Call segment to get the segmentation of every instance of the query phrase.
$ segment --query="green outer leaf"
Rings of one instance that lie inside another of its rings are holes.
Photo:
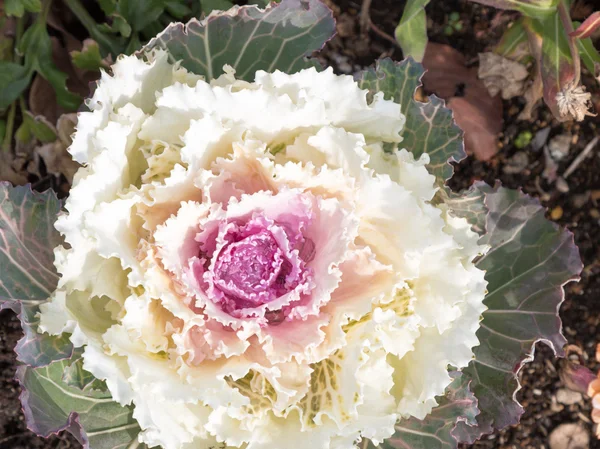
[[[459,161],[466,157],[463,140],[463,133],[458,126],[454,123],[452,111],[445,107],[445,103],[434,95],[429,97],[429,102],[425,103],[414,100],[414,93],[421,84],[421,78],[424,73],[423,66],[410,58],[398,63],[386,58],[377,62],[376,67],[362,71],[357,76],[358,83],[363,88],[368,89],[371,95],[381,91],[386,99],[392,99],[401,104],[401,109],[406,117],[406,123],[402,135],[404,139],[400,146],[410,151],[418,158],[424,153],[428,154],[430,158],[429,168],[441,185],[452,176],[453,168],[448,162],[452,160]]]
[[[469,388],[470,379],[458,372],[452,372],[453,381],[447,388],[445,394],[436,398],[439,405],[428,415],[422,420],[412,418],[399,421],[396,425],[396,432],[392,437],[376,447],[370,442],[367,448],[394,449],[457,449],[458,441],[454,433],[458,421],[467,426],[476,425],[476,416],[478,415],[477,400]]]
[[[408,0],[399,23],[395,30],[395,37],[402,49],[405,58],[409,56],[418,62],[422,62],[428,41],[427,32],[425,7],[431,0]]]
[[[483,183],[477,183],[476,188],[485,194],[485,204],[489,211],[486,223],[487,232],[479,242],[491,246],[490,251],[476,263],[477,267],[486,271],[489,292],[484,301],[488,309],[483,315],[483,320],[477,334],[481,344],[474,349],[475,358],[463,372],[472,379],[472,388],[478,400],[481,413],[477,418],[478,428],[469,428],[459,424],[458,431],[463,441],[471,442],[495,428],[503,428],[517,423],[523,411],[522,406],[513,399],[519,388],[517,373],[525,363],[532,360],[535,342],[542,341],[554,349],[555,353],[562,356],[566,340],[561,332],[561,322],[558,311],[564,297],[563,286],[570,281],[578,279],[582,266],[578,251],[573,241],[573,235],[545,218],[545,211],[538,201],[520,192],[497,186],[493,188]]]
[[[116,7],[117,0],[97,0],[97,2],[102,10],[106,16],[109,16],[115,11]]]
[[[44,143],[48,143],[56,141],[57,136],[53,126],[42,116],[35,117],[28,111],[24,111],[24,122],[27,126],[31,132],[40,142]]]
[[[23,17],[25,10],[23,2],[20,0],[5,0],[4,5],[4,11],[7,16]]]
[[[39,309],[39,305],[24,304],[19,302],[17,312],[23,329],[24,335],[17,343],[15,347],[15,351],[17,355],[17,360],[27,365],[34,367],[38,367],[45,366],[57,360],[67,359],[71,357],[73,352],[73,347],[70,341],[68,334],[63,334],[59,337],[51,336],[47,334],[40,334],[38,330],[39,319],[37,316]]]
[[[519,11],[528,17],[539,18],[543,18],[554,13],[560,0],[470,0],[474,2],[501,9],[507,9]]]
[[[42,5],[41,0],[22,0],[22,4],[23,3],[26,11],[33,13],[37,13],[41,12],[42,8]]]
[[[118,0],[116,12],[130,25],[134,32],[138,32],[159,18],[166,8],[166,2],[162,0]]]
[[[265,70],[270,72],[277,70],[292,73],[310,66],[304,58],[322,47],[327,40],[331,38],[335,30],[335,24],[331,10],[318,0],[284,0],[279,4],[272,4],[263,11],[254,6],[247,6],[221,14],[209,17],[202,21],[193,19],[185,25],[178,23],[172,24],[162,33],[147,44],[141,51],[157,48],[168,49],[171,61],[182,61],[183,66],[194,73],[203,75],[209,79],[215,78],[223,73],[223,67],[226,63],[234,68],[238,77],[249,81],[253,80],[256,70]]]
[[[556,95],[575,79],[576,74],[568,42],[568,37],[560,19],[558,11],[541,22],[541,27],[535,28],[541,30],[542,41],[541,58],[540,66],[543,82],[543,88],[544,100],[557,119],[561,120],[562,118],[558,110]]]
[[[522,16],[510,27],[503,34],[499,42],[494,48],[493,52],[506,58],[522,62],[524,58],[519,54],[520,47],[524,46],[527,47],[528,43],[528,38],[527,31],[524,26],[524,20]]]
[[[65,368],[64,373],[61,379],[63,383],[67,386],[76,388],[85,392],[91,391],[102,392],[107,390],[106,383],[96,378],[89,372],[83,368],[83,359],[81,356],[82,352],[81,350],[77,350],[73,357],[74,361],[69,366]]]
[[[32,71],[35,70],[51,84],[55,91],[59,105],[69,110],[76,110],[81,105],[82,99],[77,95],[70,92],[66,86],[67,75],[59,70],[55,65],[52,59],[52,46],[50,38],[46,29],[46,25],[44,21],[38,21],[25,31],[19,46],[19,51],[25,55],[25,65],[30,77]]]
[[[595,68],[594,63],[600,63],[600,54],[593,44],[591,38],[586,38],[584,39],[579,39],[576,41],[581,59],[586,67],[590,72],[590,73],[594,74]]]
[[[19,96],[28,86],[31,80],[32,72],[25,67],[15,63],[4,61],[0,61],[0,111],[6,109],[12,102],[16,100]]]
[[[216,10],[220,10],[224,11],[230,9],[233,5],[232,1],[226,0],[201,0],[202,12],[207,15],[211,13],[212,11]]]
[[[85,391],[65,384],[62,379],[65,371],[75,360],[70,359],[55,362],[45,367],[35,368],[20,366],[17,370],[17,378],[22,388],[21,401],[28,428],[39,435],[46,437],[62,430],[69,430],[86,448],[101,449],[124,449],[136,439],[140,429],[132,414],[132,407],[123,407],[113,400],[108,391]]]
[[[25,11],[33,13],[37,13],[41,11],[41,0],[5,0],[4,5],[4,11],[7,16],[15,16],[20,18],[24,15]]]
[[[182,19],[186,16],[192,15],[192,10],[186,4],[185,0],[174,0],[165,2],[166,11],[170,14],[177,19]]]
[[[104,65],[100,52],[99,44],[92,40],[86,40],[81,51],[72,51],[70,54],[74,65],[78,68],[93,71],[99,71]]]
[[[29,186],[21,187],[11,187],[7,182],[0,182],[0,308],[10,308],[19,315],[25,336],[17,343],[15,350],[19,361],[34,366],[42,366],[56,360],[70,357],[73,349],[67,336],[55,337],[37,332],[38,321],[36,315],[39,305],[48,299],[57,284],[58,278],[53,263],[54,258],[53,251],[54,247],[61,243],[60,236],[53,226],[56,216],[62,204],[51,190],[41,193],[34,193]]]

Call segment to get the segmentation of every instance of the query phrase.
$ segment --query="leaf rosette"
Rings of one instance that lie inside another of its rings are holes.
[[[177,30],[164,32],[142,57],[122,57],[102,79],[88,105],[90,111],[80,114],[70,153],[82,165],[56,227],[67,243],[55,250],[60,282],[50,302],[41,306],[40,329],[53,335],[69,332],[74,346],[83,348],[83,368],[105,382],[113,398],[122,405],[134,405],[133,416],[141,426],[140,441],[168,449],[213,446],[223,442],[230,447],[276,448],[312,445],[319,447],[350,447],[362,437],[377,443],[392,435],[396,421],[403,417],[425,418],[451,381],[447,366],[464,367],[472,359],[487,282],[472,261],[487,250],[466,220],[450,215],[446,207],[432,203],[438,188],[435,176],[428,171],[429,154],[416,157],[400,146],[406,119],[398,103],[362,89],[352,77],[299,67],[288,51],[284,52],[290,73],[256,70],[262,66],[236,49],[237,59],[216,78],[191,72],[171,57]],[[287,2],[261,13],[256,8],[242,9],[201,22],[205,34],[188,25],[186,49],[200,42],[207,46],[214,21],[254,20],[254,34],[268,25],[274,34],[273,17],[285,18],[294,2]],[[287,30],[281,49],[293,39]],[[270,57],[267,68],[277,66]]]
[[[483,314],[488,306],[511,308],[501,301],[503,288],[519,298],[527,289],[512,288],[513,266],[499,273],[498,246],[514,250],[500,234],[478,235],[491,224],[506,230],[525,261],[565,235],[546,227],[540,241],[527,245],[524,232],[531,236],[531,217],[544,221],[532,208],[518,209],[520,195],[481,186],[459,196],[442,187],[452,170],[447,161],[463,158],[462,134],[440,99],[419,104],[413,97],[423,71],[412,59],[399,64],[387,60],[356,78],[317,70],[304,56],[322,46],[334,29],[330,12],[317,1],[286,0],[265,10],[246,6],[166,29],[140,55],[119,58],[100,82],[79,118],[70,153],[82,166],[55,226],[65,242],[54,249],[56,277],[44,290],[56,289],[48,302],[21,314],[32,345],[21,345],[20,381],[28,391],[22,396],[28,424],[41,435],[67,428],[89,447],[112,448],[138,442],[167,449],[217,447],[350,449],[360,440],[372,446],[418,446],[430,440],[448,448],[489,430],[493,422],[511,423],[497,411],[512,401],[513,372],[494,405],[477,393],[490,387],[489,377],[471,378],[474,358],[489,356],[487,331],[506,332]],[[525,336],[513,353],[517,366],[527,355],[528,345],[540,338],[561,344],[560,323],[551,319]],[[573,253],[566,263],[553,266],[551,310],[555,318],[563,283],[572,277],[577,257]],[[17,286],[0,299],[16,305],[28,288]],[[0,230],[28,247],[23,226]],[[59,348],[41,360],[34,355],[39,348]],[[494,301],[484,301],[488,281],[493,282]],[[543,278],[545,260],[537,261],[536,282]],[[0,210],[16,210],[7,195]],[[21,273],[34,261],[25,253]],[[517,204],[519,223],[506,203]],[[15,257],[0,261],[14,268]],[[532,308],[519,315],[525,323]],[[551,255],[574,248],[567,244]]]

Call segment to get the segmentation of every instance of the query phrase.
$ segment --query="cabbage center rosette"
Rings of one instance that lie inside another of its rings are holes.
[[[55,250],[60,283],[50,302],[42,307],[40,329],[55,335],[68,331],[75,346],[84,346],[84,368],[106,383],[116,402],[135,405],[134,415],[141,427],[140,442],[169,449],[227,446],[254,449],[349,449],[360,437],[379,442],[393,434],[395,421],[411,416],[424,418],[451,380],[447,366],[464,367],[471,360],[485,295],[484,273],[473,265],[473,259],[485,251],[465,220],[453,217],[445,206],[431,203],[436,190],[434,176],[427,171],[428,155],[417,160],[405,150],[397,149],[405,119],[398,105],[379,94],[370,99],[351,77],[308,69],[295,74],[257,72],[254,83],[237,80],[231,70],[210,83],[169,62],[166,53],[155,52],[145,60],[123,56],[102,79],[79,122],[70,153],[81,164],[63,214],[55,224],[67,243]]]

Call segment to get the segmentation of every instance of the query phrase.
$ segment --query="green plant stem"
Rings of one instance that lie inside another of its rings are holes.
[[[17,20],[16,29],[15,40],[14,49],[15,47],[14,56],[14,60],[17,64],[21,64],[23,55],[21,55],[18,49],[22,36],[24,32],[24,17],[22,17]]]
[[[115,49],[113,44],[103,33],[98,30],[96,22],[91,16],[79,0],[63,0],[63,1],[87,30],[92,38],[102,47],[110,49],[111,52],[117,54],[119,53],[118,49]]]
[[[40,14],[38,16],[38,21],[43,21],[45,24],[52,4],[52,0],[46,0],[43,4],[42,10]]]
[[[16,101],[11,104],[8,114],[6,129],[5,135],[2,147],[3,151],[8,153],[11,149],[12,138],[13,134],[14,126],[16,111]]]
[[[4,139],[2,146],[3,151],[10,153],[12,141],[15,122],[17,104],[15,100],[11,105],[8,113],[6,129]],[[24,32],[24,17],[22,17],[17,19],[14,47],[14,62],[18,64],[22,63],[22,56],[18,50],[22,36]]]
[[[574,74],[575,76],[573,84],[575,86],[579,85],[580,82],[581,70],[580,56],[577,47],[576,39],[572,37],[569,34],[574,31],[571,18],[570,17],[569,8],[565,0],[561,0],[559,3],[558,8],[559,15],[564,28],[567,35],[570,51],[573,61]]]

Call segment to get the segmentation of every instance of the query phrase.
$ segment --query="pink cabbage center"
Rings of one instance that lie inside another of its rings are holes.
[[[224,244],[214,253],[202,277],[207,286],[213,301],[220,304],[223,310],[233,315],[239,315],[236,311],[255,308],[275,300],[297,289],[304,293],[311,277],[311,271],[306,265],[307,260],[303,259],[307,242],[301,232],[292,232],[285,226],[279,225],[262,215],[256,215],[244,223],[222,223],[220,239]]]

